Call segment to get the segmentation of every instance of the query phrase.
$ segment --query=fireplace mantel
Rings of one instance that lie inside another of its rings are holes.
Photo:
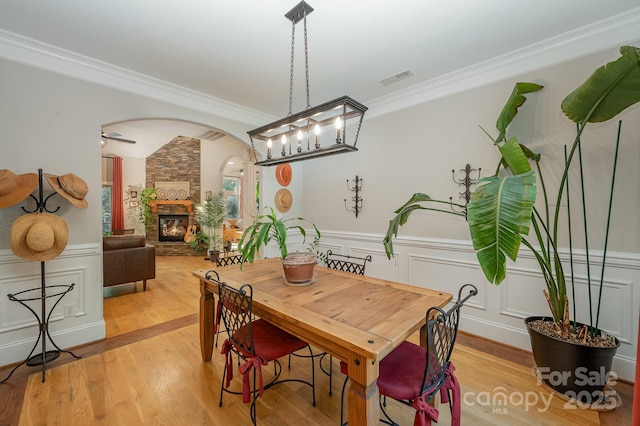
[[[149,204],[151,208],[151,213],[157,213],[157,205],[183,205],[190,214],[193,210],[193,201],[189,200],[157,200],[155,201],[150,201]]]

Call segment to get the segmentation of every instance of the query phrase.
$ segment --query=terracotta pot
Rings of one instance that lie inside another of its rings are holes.
[[[605,387],[611,369],[613,358],[620,344],[617,338],[615,347],[597,347],[578,344],[542,334],[530,327],[529,323],[536,320],[553,320],[549,317],[534,317],[525,318],[525,322],[530,338],[534,359],[540,376],[546,384],[556,391],[563,394],[568,398],[574,398],[588,404],[596,403],[602,400],[602,393]]]
[[[293,283],[299,283],[309,281],[313,278],[313,272],[316,262],[316,256],[314,253],[304,252],[294,252],[288,254],[287,258],[283,259],[282,262],[284,273],[286,280]]]

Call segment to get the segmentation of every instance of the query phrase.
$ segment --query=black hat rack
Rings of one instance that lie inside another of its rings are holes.
[[[77,359],[81,358],[70,351],[64,350],[57,346],[49,332],[49,323],[52,313],[63,297],[74,288],[75,282],[68,285],[46,285],[45,262],[40,260],[41,286],[6,295],[10,300],[18,302],[32,313],[38,322],[39,330],[39,335],[31,351],[25,360],[15,366],[8,375],[0,384],[7,382],[16,370],[22,365],[33,366],[41,366],[42,376],[41,383],[45,382],[46,364],[58,358],[61,352],[67,353]],[[37,199],[32,193],[30,197],[36,201],[36,208],[30,211],[24,207],[20,207],[27,213],[41,212],[54,213],[59,210],[60,206],[53,210],[48,210],[46,204],[50,197],[56,194],[56,191],[44,199],[42,169],[38,169],[39,183]],[[40,313],[36,312],[27,302],[40,301]],[[55,349],[47,351],[47,338]],[[53,303],[47,313],[47,299],[51,299]],[[41,353],[34,355],[35,349],[41,344]]]

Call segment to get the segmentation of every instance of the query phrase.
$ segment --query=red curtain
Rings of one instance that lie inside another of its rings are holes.
[[[124,229],[124,211],[123,192],[122,169],[122,157],[113,157],[113,175],[112,200],[112,219],[111,226],[112,230]]]

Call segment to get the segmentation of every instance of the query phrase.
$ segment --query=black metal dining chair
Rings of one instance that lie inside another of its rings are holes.
[[[379,390],[381,411],[385,418],[379,420],[387,424],[396,425],[385,410],[387,397],[412,407],[416,410],[414,424],[431,425],[431,421],[438,421],[439,411],[430,404],[439,391],[442,403],[448,403],[451,412],[452,426],[459,426],[461,419],[460,390],[459,383],[454,374],[455,368],[450,360],[457,335],[461,307],[471,297],[477,294],[477,288],[471,284],[465,284],[458,290],[458,298],[452,307],[446,312],[439,307],[431,307],[426,311],[427,331],[427,344],[426,348],[407,341],[403,342],[380,362],[377,384]],[[348,377],[342,387],[340,424],[343,425],[343,403]],[[341,371],[348,375],[348,364],[341,362]],[[463,298],[463,291],[469,292]]]
[[[256,425],[256,403],[258,398],[262,396],[264,391],[279,383],[290,382],[297,382],[305,384],[311,387],[312,395],[312,405],[316,407],[315,392],[315,371],[313,358],[311,358],[311,381],[296,378],[280,379],[282,367],[278,359],[306,348],[312,354],[311,348],[307,343],[277,327],[263,319],[253,319],[253,290],[250,284],[244,284],[238,290],[217,279],[210,278],[217,282],[218,292],[221,308],[221,319],[225,326],[228,336],[222,346],[222,352],[225,356],[225,365],[222,379],[219,406],[222,407],[224,393],[243,395],[243,403],[251,402],[250,414],[253,424]],[[234,364],[231,356],[235,353],[239,358],[239,371],[242,376],[242,392],[230,390],[229,387],[234,376]],[[262,366],[267,365],[272,362],[274,366],[274,377],[267,383],[263,382]],[[250,372],[253,371],[253,384],[250,385]]]
[[[221,267],[233,265],[238,265],[242,262],[242,257],[241,253],[236,255],[231,255],[219,256],[217,260],[216,261],[216,265],[217,267]]]
[[[329,249],[326,254],[327,260],[327,266],[335,270],[339,270],[360,275],[364,275],[365,271],[366,263],[372,261],[371,255],[364,257],[358,257],[349,255],[335,254]]]
[[[242,260],[242,254],[237,255],[223,256],[219,256],[216,260],[216,267],[222,267],[240,264]],[[220,331],[220,305],[219,301],[218,301],[214,318],[214,333],[216,334],[215,341],[215,347],[218,347],[218,342]],[[212,269],[205,274],[206,279],[210,279],[210,275],[212,271]]]

